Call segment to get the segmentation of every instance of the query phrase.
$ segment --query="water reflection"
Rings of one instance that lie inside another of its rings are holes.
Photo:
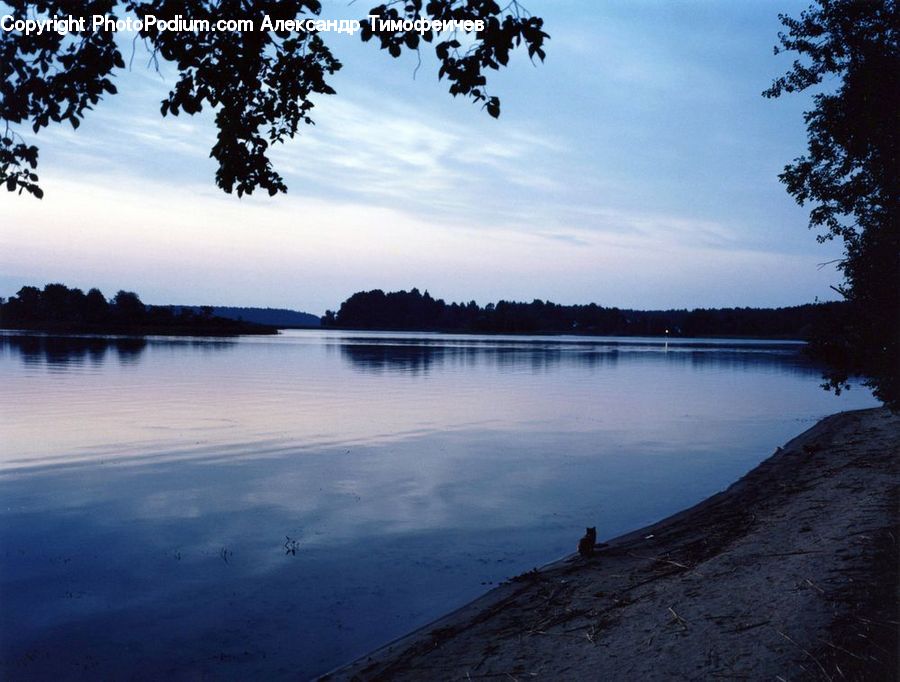
[[[863,390],[836,398],[818,389],[818,371],[789,344],[643,340],[374,334],[311,331],[225,341],[153,337],[145,339],[0,336],[0,679],[201,679],[308,679],[460,605],[492,584],[571,551],[587,524],[606,538],[668,515],[722,488],[823,414],[874,404]],[[298,542],[296,554],[284,552],[288,537]]]
[[[147,343],[143,338],[117,337],[78,337],[35,335],[0,335],[0,350],[9,352],[20,357],[23,362],[28,365],[46,364],[51,365],[79,365],[88,362],[94,365],[103,365],[110,353],[114,353],[118,361],[126,364],[137,362]]]
[[[84,365],[101,366],[110,359],[124,365],[132,365],[138,363],[148,347],[153,346],[170,348],[175,347],[188,347],[205,350],[218,351],[228,348],[234,342],[220,339],[213,340],[194,338],[179,339],[175,338],[155,338],[120,336],[58,336],[38,334],[0,333],[0,353],[7,353],[18,358],[25,364],[31,366],[44,365],[59,369]]]
[[[633,363],[660,363],[692,366],[696,368],[729,370],[765,367],[805,375],[818,375],[821,368],[805,357],[796,343],[763,343],[736,347],[719,342],[698,343],[689,341],[678,343],[615,340],[570,342],[516,341],[476,338],[449,343],[426,339],[413,339],[347,337],[330,344],[331,348],[338,347],[345,362],[355,370],[365,373],[393,373],[418,375],[460,368],[545,372],[562,365],[591,369],[616,366],[621,359]]]
[[[542,372],[564,363],[576,366],[594,367],[601,365],[616,365],[619,351],[569,351],[554,347],[540,348],[514,347],[494,344],[445,346],[429,344],[418,345],[381,343],[376,344],[354,343],[340,345],[340,351],[345,361],[356,370],[363,372],[391,372],[411,374],[427,374],[432,371],[460,368],[494,368],[513,371],[529,370],[535,372]]]

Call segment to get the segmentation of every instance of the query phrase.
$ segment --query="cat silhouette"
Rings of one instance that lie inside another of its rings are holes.
[[[589,557],[593,555],[597,536],[596,527],[588,527],[584,536],[579,540],[577,548],[579,554],[583,557]]]

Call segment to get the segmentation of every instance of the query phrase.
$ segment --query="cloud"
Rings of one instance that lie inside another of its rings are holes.
[[[527,231],[498,226],[488,230],[462,221],[438,224],[397,208],[347,201],[339,202],[299,196],[234,200],[202,182],[174,187],[163,181],[123,178],[115,188],[102,185],[105,176],[76,179],[48,177],[55,189],[35,210],[35,202],[7,198],[0,238],[0,271],[26,273],[32,281],[61,281],[84,288],[96,285],[109,294],[120,288],[137,290],[147,302],[285,306],[321,313],[355,291],[377,287],[391,289],[419,286],[449,300],[479,300],[547,298],[562,302],[594,301],[625,307],[652,307],[749,304],[763,296],[767,303],[796,302],[798,289],[817,296],[826,291],[827,273],[816,272],[812,258],[750,251],[741,247],[704,246],[689,238],[697,227],[671,219],[669,238],[659,238],[666,217],[609,213],[605,219],[632,227],[619,232],[573,227]],[[795,284],[789,291],[781,285],[786,272]]]
[[[515,126],[498,126],[488,140],[482,129],[473,129],[446,117],[426,118],[415,103],[392,101],[357,92],[353,98],[328,99],[316,107],[318,123],[315,128],[272,153],[277,166],[289,176],[291,186],[308,195],[313,193],[357,198],[380,205],[402,206],[405,210],[440,221],[455,220],[462,216],[483,223],[493,203],[507,204],[511,197],[536,190],[551,191],[560,187],[559,182],[543,172],[539,156],[547,152],[563,154],[562,144]]]
[[[289,184],[288,196],[228,197],[214,186],[215,162],[208,157],[217,133],[209,110],[196,117],[159,117],[159,103],[174,81],[138,67],[118,78],[120,93],[91,113],[77,132],[60,127],[39,134],[44,202],[4,195],[0,228],[0,271],[91,286],[135,288],[155,302],[182,300],[305,307],[320,312],[359,288],[421,286],[449,298],[551,298],[572,302],[595,300],[637,306],[796,302],[825,294],[834,274],[808,271],[834,254],[805,231],[806,218],[778,184],[777,172],[805,142],[798,108],[776,107],[758,97],[770,52],[771,8],[644,4],[604,5],[558,0],[533,10],[544,15],[553,40],[546,64],[536,69],[520,58],[493,80],[504,101],[504,116],[496,122],[470,103],[448,97],[445,84],[403,73],[404,63],[348,39],[335,44],[350,55],[335,82],[341,95],[320,98],[312,115],[318,124],[303,129],[296,140],[273,148],[274,164]]]

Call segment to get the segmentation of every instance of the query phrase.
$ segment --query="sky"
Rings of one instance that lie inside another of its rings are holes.
[[[809,3],[789,1],[530,0],[524,3],[550,33],[546,63],[533,65],[523,51],[515,53],[508,69],[491,75],[490,88],[503,102],[499,121],[466,99],[451,97],[437,77],[436,59],[423,51],[421,69],[414,54],[395,59],[357,36],[333,33],[324,35],[345,67],[330,80],[338,95],[317,98],[311,126],[272,155],[290,190],[275,197],[226,195],[214,185],[215,163],[207,157],[217,135],[210,114],[161,118],[158,105],[174,82],[172,69],[149,70],[146,53],[138,47],[131,68],[116,75],[119,94],[102,102],[75,131],[59,126],[29,138],[40,147],[40,177],[45,199],[0,193],[0,296],[11,296],[23,285],[56,281],[113,295],[119,289],[134,290],[148,303],[287,307],[322,314],[358,290],[419,288],[448,301],[547,300],[642,309],[790,305],[836,298],[829,286],[840,280],[832,265],[820,267],[840,254],[838,244],[819,245],[807,225],[807,210],[795,205],[776,175],[806,148],[803,111],[811,106],[806,93],[767,101],[760,93],[790,65],[791,55],[773,55],[781,12],[796,16]],[[323,18],[359,18],[366,11],[356,3],[324,2]]]

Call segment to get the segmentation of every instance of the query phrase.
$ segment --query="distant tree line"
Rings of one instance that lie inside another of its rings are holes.
[[[176,311],[167,306],[145,305],[136,293],[121,290],[109,301],[98,288],[92,288],[86,293],[79,289],[56,283],[48,284],[42,289],[31,286],[22,287],[14,296],[5,301],[0,298],[0,327],[70,333],[177,334],[227,335],[262,333],[276,333],[274,328],[214,316],[211,306],[194,310],[186,308]]]
[[[212,315],[232,320],[236,320],[271,326],[279,328],[300,328],[319,327],[321,318],[319,316],[295,310],[278,308],[241,307],[227,306],[212,306]],[[198,314],[204,310],[204,306],[179,306],[168,306],[176,313],[180,313],[186,308]]]
[[[583,305],[563,305],[537,299],[529,303],[505,301],[480,306],[475,302],[449,304],[415,288],[410,291],[385,292],[380,290],[356,293],[342,303],[338,311],[327,311],[322,320],[322,326],[351,329],[482,332],[487,333],[566,333],[639,336],[660,336],[668,333],[672,336],[697,337],[731,337],[807,339],[813,337],[818,329],[839,324],[845,307],[843,303],[810,304],[781,308],[736,308],[651,311],[642,311],[600,306],[594,303]]]

